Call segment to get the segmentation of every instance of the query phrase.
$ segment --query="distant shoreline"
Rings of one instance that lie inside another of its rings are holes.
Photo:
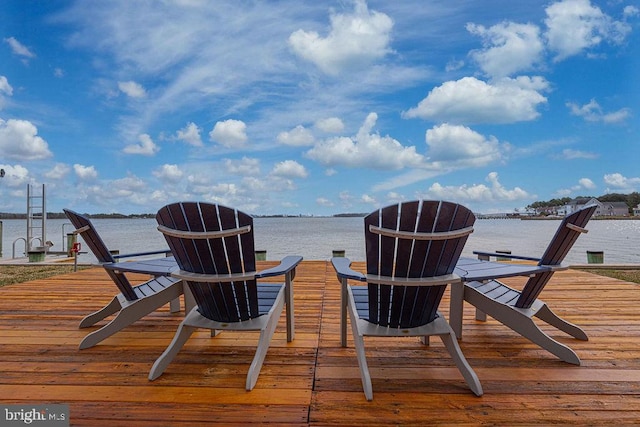
[[[366,217],[367,213],[342,213],[331,215],[288,215],[283,214],[261,215],[251,215],[255,218],[341,218]],[[495,219],[518,220],[558,220],[563,218],[560,216],[533,216],[513,215],[497,216],[478,214],[476,218],[480,220]],[[127,215],[114,213],[112,214],[85,214],[87,217],[94,219],[151,219],[155,218],[155,214],[133,214]],[[27,220],[27,213],[4,213],[0,212],[0,220]],[[591,220],[640,220],[640,216],[600,216],[591,218]],[[64,213],[53,213],[47,213],[47,219],[68,219]]]
[[[255,218],[334,218],[357,217],[365,217],[367,213],[340,213],[342,214],[326,215],[288,215],[282,214],[260,215],[251,215]],[[153,219],[156,215],[155,213],[139,214],[130,214],[128,215],[115,213],[109,214],[94,214],[82,213],[91,219]],[[0,212],[0,220],[27,220],[27,213],[4,213]],[[66,215],[63,213],[47,212],[47,219],[67,219]]]

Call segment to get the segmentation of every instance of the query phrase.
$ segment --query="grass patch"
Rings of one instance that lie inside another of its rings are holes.
[[[584,271],[599,275],[613,278],[626,281],[640,284],[640,270],[633,270],[597,269],[585,269],[581,271]]]
[[[21,283],[33,280],[42,279],[62,274],[70,273],[74,271],[74,265],[0,265],[0,286],[3,286],[17,283]],[[91,267],[86,265],[80,266],[77,267],[78,271],[84,269]]]

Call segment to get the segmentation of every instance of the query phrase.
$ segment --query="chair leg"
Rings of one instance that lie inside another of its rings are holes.
[[[460,348],[453,330],[451,328],[450,333],[441,335],[440,336],[447,350],[453,359],[456,365],[463,376],[468,386],[476,396],[483,396],[483,390],[480,382],[475,372],[468,363]]]
[[[180,306],[181,306],[180,302],[180,298],[179,297],[170,301],[170,311],[171,313],[175,313],[180,311]]]
[[[568,363],[580,365],[580,360],[576,353],[567,346],[560,343],[550,337],[540,329],[530,317],[511,307],[498,302],[471,288],[470,287],[465,295],[466,300],[477,308],[481,306],[481,310],[500,322],[504,325]],[[542,314],[543,320],[549,318],[548,314],[543,309]]]
[[[348,308],[354,344],[364,393],[367,401],[373,400],[373,393],[371,379],[366,358],[363,335],[359,332],[357,324],[358,321],[357,314],[353,312],[352,304],[348,304]]]
[[[172,341],[159,358],[154,363],[147,378],[152,381],[159,377],[164,371],[197,328],[185,324],[186,319],[180,324]]]
[[[114,319],[101,328],[87,335],[81,342],[78,349],[84,349],[89,348],[95,345],[126,327],[130,325],[146,315],[149,311],[141,311],[136,309],[139,308],[136,303],[122,309]]]
[[[579,358],[573,350],[567,346],[558,342],[550,337],[537,326],[532,319],[524,316],[522,316],[506,325],[524,337],[555,355],[565,362],[577,365],[581,363]]]
[[[462,339],[463,325],[464,298],[465,292],[465,284],[461,282],[459,283],[452,283],[450,286],[450,300],[449,323],[458,340]]]
[[[191,312],[191,310],[197,306],[197,304],[190,288],[185,281],[181,281],[180,283],[182,284],[183,288],[183,294],[185,309],[185,313],[187,314]]]
[[[246,390],[249,391],[253,389],[256,383],[268,349],[277,325],[280,315],[284,306],[284,299],[282,297],[271,310],[269,314],[269,319],[264,328],[260,331],[260,335],[256,352],[249,369],[246,382]]]
[[[122,308],[117,296],[112,299],[112,301],[101,309],[84,317],[80,323],[79,328],[84,328],[92,326],[96,323],[113,314],[117,312]]]
[[[588,336],[581,328],[576,325],[566,321],[558,316],[545,304],[543,304],[536,314],[536,316],[547,323],[568,334],[572,336],[577,339],[581,340],[588,341]]]
[[[166,288],[165,290],[138,300],[127,302],[128,305],[123,306],[115,318],[110,322],[100,329],[86,336],[80,344],[80,349],[88,348],[93,346],[124,328],[128,326],[167,303],[167,297],[169,292],[173,292],[175,288]],[[118,306],[122,305],[118,301]]]

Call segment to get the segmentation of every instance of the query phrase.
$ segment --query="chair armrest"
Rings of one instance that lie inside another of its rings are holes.
[[[145,252],[134,253],[130,254],[114,255],[112,257],[117,260],[117,259],[124,258],[133,257],[144,256],[162,254],[171,254],[171,250],[170,249],[166,249],[164,250],[160,250]]]
[[[481,256],[489,257],[493,256],[494,257],[507,258],[512,259],[525,260],[538,262],[542,259],[533,257],[525,256],[515,255],[504,253],[489,252],[477,251],[473,251],[473,254]]]
[[[367,277],[361,273],[354,270],[350,269],[351,262],[348,258],[344,257],[334,257],[330,259],[339,279],[350,279],[365,282]]]
[[[178,269],[177,263],[174,257],[167,257],[163,257],[146,260],[116,262],[101,264],[106,270],[118,271],[122,273],[127,272],[149,274],[155,276],[168,276],[173,271]]]
[[[556,271],[561,271],[569,269],[570,267],[569,265],[564,263],[559,263],[561,264],[554,265],[546,264],[542,264],[539,266],[544,267],[545,267],[549,269],[549,271],[555,272]]]
[[[286,256],[281,260],[279,265],[256,273],[255,277],[256,279],[261,278],[277,276],[283,275],[288,273],[295,268],[301,262],[303,258],[300,256]]]

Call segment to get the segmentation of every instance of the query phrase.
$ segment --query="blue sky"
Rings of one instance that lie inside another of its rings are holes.
[[[178,199],[217,202],[256,214],[329,214],[368,211],[397,201],[424,198],[453,200],[482,213],[512,211],[542,199],[640,191],[640,82],[640,4],[631,0],[565,0],[559,1],[467,0],[215,1],[203,0],[113,1],[2,0],[0,8],[0,163],[7,175],[0,179],[1,212],[26,212],[26,184],[47,185],[47,210],[58,212],[66,207],[85,212],[148,213]]]

